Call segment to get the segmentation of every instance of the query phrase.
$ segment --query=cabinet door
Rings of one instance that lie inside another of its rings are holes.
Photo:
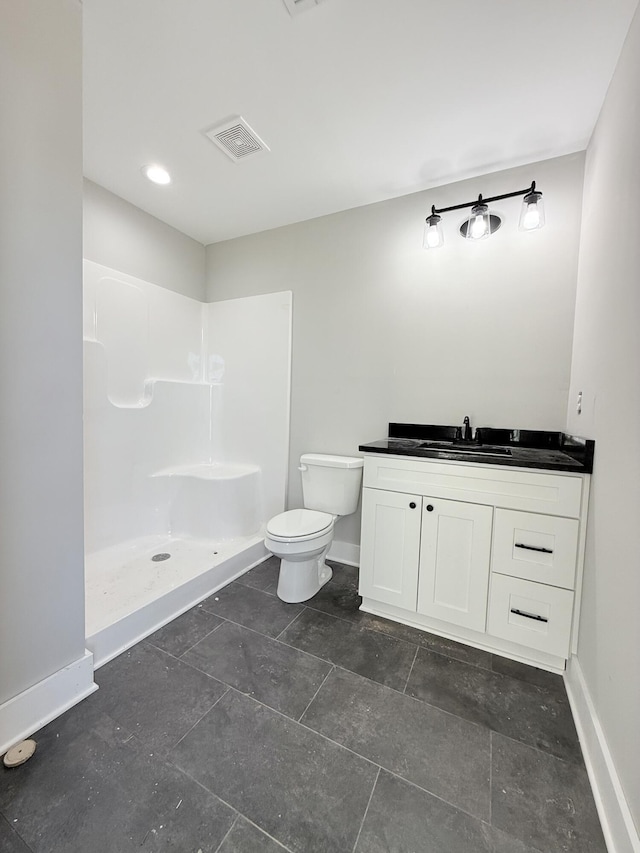
[[[486,621],[493,508],[483,505],[425,497],[423,501],[418,604],[418,612],[457,625],[484,632]]]
[[[422,498],[414,495],[364,488],[362,502],[362,527],[360,565],[360,592],[362,596],[407,609],[416,612],[416,606]]]

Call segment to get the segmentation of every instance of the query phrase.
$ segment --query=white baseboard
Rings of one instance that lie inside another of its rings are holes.
[[[568,662],[564,678],[571,707],[583,752],[586,766],[609,853],[640,853],[640,837],[629,808],[601,725],[578,660],[573,656]]]
[[[0,754],[4,754],[9,748],[30,736],[99,688],[93,681],[93,655],[86,650],[82,657],[46,678],[4,703],[0,707]]]
[[[360,563],[360,546],[352,543],[338,541],[334,540],[331,545],[328,554],[328,559],[348,565],[359,567]]]

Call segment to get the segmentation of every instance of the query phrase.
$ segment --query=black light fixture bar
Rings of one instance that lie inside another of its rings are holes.
[[[534,180],[530,186],[524,189],[491,197],[486,199],[480,194],[477,199],[467,203],[460,204],[438,209],[432,204],[431,215],[437,215],[448,212],[473,207],[479,204],[489,204],[493,202],[519,196],[523,196],[535,192],[536,183]]]

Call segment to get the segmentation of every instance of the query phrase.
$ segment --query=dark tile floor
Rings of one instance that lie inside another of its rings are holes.
[[[27,764],[0,774],[0,852],[5,853],[164,853],[517,853],[602,853],[606,850],[561,678],[358,611],[357,570],[334,563],[334,578],[306,605],[285,604],[275,596],[278,562],[273,557],[97,672],[99,691],[37,734],[38,751]]]

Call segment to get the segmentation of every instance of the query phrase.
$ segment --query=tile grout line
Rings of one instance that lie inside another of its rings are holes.
[[[493,817],[492,812],[493,777],[493,733],[491,730],[489,741],[489,818],[488,822],[491,826]]]
[[[288,643],[280,638],[285,629],[276,637],[272,637],[246,625],[243,625],[234,621],[223,617],[219,617],[228,623],[251,632],[252,633],[281,644],[287,648],[323,663],[328,664],[335,669],[339,669],[366,680],[381,687],[391,690],[399,695],[405,696],[409,699],[422,705],[436,710],[481,729],[488,729],[486,725],[464,718],[453,712],[438,706],[419,698],[406,693],[406,683],[404,689],[400,690],[385,683],[374,679],[350,669],[330,659],[321,657],[318,655]],[[250,696],[250,698],[256,698],[234,687],[211,675],[194,664],[181,658],[175,658],[184,663],[224,685],[231,687],[242,695]],[[304,610],[312,608],[304,607],[302,611],[294,618],[288,627],[290,627],[302,614]],[[397,639],[387,637],[387,635],[381,632],[374,632],[387,639]],[[414,657],[414,663],[417,658],[417,654],[421,647],[417,645]],[[264,707],[272,708],[272,706],[268,705],[264,702],[260,702],[266,706]],[[413,645],[405,641],[399,641],[406,645]],[[409,674],[410,675],[413,668],[413,664]],[[287,718],[295,720],[292,716]],[[280,713],[276,708],[272,709]],[[218,626],[216,630],[223,626]],[[322,611],[313,611],[317,613]],[[329,616],[331,614],[322,614]],[[339,620],[342,621],[349,621],[347,620]]]
[[[321,657],[305,650],[292,645],[280,639],[279,636],[283,633],[285,629],[276,637],[264,633],[256,629],[224,617],[218,617],[223,619],[227,623],[248,631],[261,637],[283,645],[284,646],[295,651],[327,664],[334,665],[333,661]],[[292,621],[286,628],[290,627],[301,614],[296,615]],[[181,658],[176,658],[186,663],[189,663]],[[193,663],[189,665],[199,670]],[[203,669],[198,671],[204,672]],[[215,678],[213,675],[209,677]]]
[[[339,664],[327,658],[323,658],[310,652],[287,643],[279,638],[286,628],[277,637],[273,637],[248,626],[212,613],[212,615],[215,615],[224,621],[212,631],[208,636],[218,630],[226,622],[257,635],[281,644],[290,649],[299,653],[304,654],[314,659],[329,665],[335,669],[339,669],[361,678],[365,679],[378,686],[391,690],[397,694],[405,696],[411,700],[420,704],[421,705],[434,709],[440,712],[454,717],[469,724],[481,729],[488,729],[490,733],[494,730],[484,724],[463,717],[447,709],[426,701],[418,697],[412,696],[406,692],[406,687],[419,651],[422,646],[417,646],[412,665],[405,687],[402,691],[387,684],[364,675]],[[189,661],[185,660],[181,657],[177,658],[170,653],[162,649],[158,649],[158,650],[174,659],[207,676],[213,680],[225,686],[225,687],[233,689],[240,694],[248,697],[254,699],[254,697],[231,685],[227,684],[227,682],[222,681]],[[532,746],[514,738],[508,738],[517,743],[521,743],[534,749],[537,749],[544,754],[548,754],[554,757],[559,758],[559,757],[537,747]],[[305,606],[301,612],[296,615],[288,627],[301,616],[305,609],[312,609]],[[283,713],[265,702],[259,702],[266,707],[271,709],[279,713]],[[382,632],[373,632],[379,634],[384,637],[393,640],[398,638],[390,638]],[[283,714],[286,718],[296,721],[293,717]],[[316,612],[320,612],[327,616],[331,616],[331,614],[327,614],[322,611],[313,611]],[[413,645],[405,641],[399,641],[406,645]],[[340,620],[340,617],[333,617],[342,621],[349,621],[347,620]],[[569,760],[560,758],[559,760]],[[508,737],[506,734],[501,736]],[[448,658],[447,654],[443,656]],[[435,652],[436,655],[441,653]],[[569,762],[574,764],[577,762]],[[194,648],[197,643],[191,648]],[[147,642],[143,640],[142,643]]]
[[[362,818],[361,825],[352,853],[354,853],[364,824],[380,773],[383,770],[391,776],[431,797],[478,822],[490,826],[489,822],[468,811],[389,769],[332,740],[321,733],[300,724],[304,728],[312,733],[320,736],[332,744],[347,751],[376,768],[377,772],[365,813]],[[270,834],[241,811],[210,789],[187,771],[167,759],[170,764],[205,791],[217,799],[280,846],[288,853],[293,852],[276,838]],[[273,710],[279,715],[292,722],[297,722],[266,705],[268,710]],[[246,697],[260,705],[264,704],[250,697]],[[541,853],[535,848],[531,848],[531,853]]]
[[[455,809],[477,820],[481,819],[452,802],[429,790],[371,759],[340,742],[334,740],[322,732],[312,728],[305,723],[296,720],[247,694],[242,693],[234,688],[229,688],[239,695],[263,707],[289,722],[298,725],[306,731],[351,754],[370,765],[382,770],[410,785],[445,803]]]
[[[299,613],[294,616],[293,618],[282,631],[280,631],[278,635],[272,639],[278,640],[280,636],[286,632],[291,625],[303,614],[307,606],[303,606]]]
[[[236,816],[234,823],[237,822],[238,817],[242,817],[245,821],[255,827],[266,836],[280,846],[288,853],[293,853],[284,844],[264,830],[264,829],[227,801],[210,789],[187,771],[172,762],[169,763],[181,774],[192,781],[208,794],[214,797],[220,802],[234,812]],[[216,853],[219,853],[219,847]]]
[[[224,623],[227,623],[248,631],[256,635],[271,641],[276,642],[292,650],[321,662],[329,665],[333,667],[337,665],[332,661],[314,654],[305,650],[292,645],[270,635],[264,633],[248,626],[220,616],[218,618],[222,619],[222,623],[206,635],[209,636],[222,627]],[[217,681],[222,684],[226,685],[227,683],[222,681],[199,667],[190,661],[186,660],[183,656],[177,657],[171,653],[164,650],[154,645],[153,648],[165,654],[199,672],[206,675],[213,680]],[[201,641],[196,643],[182,654],[184,655],[193,650]],[[143,640],[139,643],[145,643],[148,645],[152,645]],[[293,622],[300,614],[298,614],[290,624],[293,624]],[[216,616],[219,614],[211,614]],[[373,682],[379,684],[381,682]],[[392,690],[396,688],[388,688]],[[359,673],[353,673],[357,675]]]
[[[378,780],[381,772],[380,766],[377,772],[363,816],[360,825],[352,850],[352,853],[355,853],[360,837],[369,809]]]
[[[388,768],[383,766],[339,742],[333,740],[322,732],[314,730],[309,726],[294,719],[248,695],[242,693],[231,686],[227,693],[232,691],[282,718],[287,721],[298,725],[306,731],[321,738],[332,745],[351,754],[377,769],[377,779],[382,769],[390,775],[445,804],[459,812],[468,816],[475,820],[486,823],[483,819],[424,787]],[[265,830],[249,818],[242,812],[205,785],[183,768],[173,762],[167,753],[164,759],[210,794],[214,796],[264,833],[272,838]],[[282,843],[274,838],[277,843],[284,847]]]
[[[235,817],[231,824],[231,825],[220,842],[214,853],[219,853],[224,843],[230,834],[237,823],[239,817],[239,813],[236,813]]]
[[[312,728],[308,725],[295,719],[249,695],[241,692],[232,687],[230,689],[242,696],[276,714],[280,717],[289,722],[298,725],[306,731],[321,738],[334,746],[344,750],[373,766],[378,768],[382,767],[378,763],[357,752],[349,747],[334,740],[325,734]]]
[[[550,751],[518,739],[497,730],[488,728],[492,736],[498,736],[518,745],[536,751],[549,758],[554,759],[570,766],[585,768],[584,757],[582,753],[582,746],[578,739],[578,744],[580,748],[581,756],[580,761],[575,761],[569,758],[559,756]]]
[[[314,695],[307,705],[301,716],[297,718],[290,715],[261,699],[256,698],[254,694],[246,692],[238,687],[213,676],[204,671],[199,669],[196,665],[186,661],[181,661],[196,671],[209,677],[226,688],[225,692],[216,701],[209,710],[222,699],[227,692],[231,690],[242,696],[247,698],[268,709],[288,720],[299,724],[307,730],[320,736],[331,743],[337,745],[379,767],[382,767],[376,762],[367,758],[354,750],[334,740],[320,731],[313,728],[302,722],[302,718],[320,691],[326,681],[332,673],[338,670],[362,679],[378,687],[389,690],[417,705],[456,719],[468,725],[481,730],[488,730],[491,735],[492,730],[485,725],[469,720],[437,706],[409,694],[400,692],[399,690],[355,672],[325,659],[319,658],[292,646],[282,643],[286,647],[311,657],[318,661],[329,665],[330,669],[319,688],[315,691]],[[209,712],[207,711],[202,716],[198,722]],[[181,737],[179,741],[174,745],[177,746],[183,738]],[[383,768],[392,773],[388,768]],[[519,741],[513,741],[517,743],[522,743]],[[187,732],[183,737],[186,737]],[[168,749],[173,749],[173,746]]]
[[[366,625],[362,625],[356,620],[332,613],[326,611],[303,602],[299,602],[303,605],[303,610],[275,637],[271,637],[271,635],[263,634],[273,639],[279,639],[282,634],[300,617],[306,608],[314,613],[317,613],[337,619],[350,625],[383,637],[389,640],[399,642],[408,645],[416,645],[418,649],[423,648],[427,651],[466,665],[489,672],[495,672],[492,667],[492,665],[486,666],[480,663],[475,663],[458,658],[451,655],[444,651],[431,648],[430,646],[423,646],[419,643],[416,643],[411,640],[407,640],[400,637],[397,637],[384,631],[379,630],[374,627]],[[250,585],[242,583],[241,576],[230,583],[237,583],[248,589],[265,594],[273,598],[277,598],[277,593],[272,593],[265,589],[261,589]],[[213,611],[205,611],[235,624],[239,624],[230,619],[221,616]],[[430,632],[425,629],[414,628],[413,626],[407,626],[414,630],[429,634]],[[206,599],[199,605],[203,606],[206,600]],[[249,626],[242,625],[242,627],[247,627]],[[362,613],[366,613],[366,611],[362,611]],[[263,633],[258,631],[255,633]],[[487,654],[492,655],[488,651]],[[385,617],[377,617],[380,618],[387,618]],[[256,629],[248,629],[252,630]],[[524,679],[516,679],[520,680]]]
[[[165,655],[199,673],[224,686],[228,686],[226,683],[196,666],[192,663],[181,656],[179,657],[168,651],[152,644],[143,638],[134,648],[138,645],[144,645],[149,646],[155,650]],[[227,620],[222,620],[224,621],[205,636],[209,636],[220,628]],[[196,646],[200,641],[197,642],[182,654],[185,654]]]
[[[338,664],[334,664],[335,668],[369,681],[373,684],[392,691],[397,694],[404,697],[413,702],[418,703],[421,707],[425,707],[454,718],[466,724],[478,729],[492,731],[487,725],[470,720],[444,708],[440,707],[420,698],[404,692],[356,672]]]
[[[419,643],[415,643],[411,640],[407,640],[392,635],[387,632],[379,630],[373,626],[365,625],[360,626],[364,630],[371,632],[389,639],[410,645],[417,645],[419,649],[422,648],[431,653],[440,655],[461,664],[465,664],[472,667],[500,675],[505,675],[500,673],[493,668],[493,664],[486,666],[480,663],[476,663],[456,657],[442,650],[435,649],[429,646],[423,646]],[[334,614],[308,604],[301,602],[303,605],[303,610],[276,637],[272,637],[266,634],[263,636],[267,636],[273,639],[278,639],[283,632],[299,617],[306,608],[316,613],[318,613],[335,618],[354,626],[360,625],[357,621],[346,617]],[[243,575],[242,575],[229,583],[228,586],[232,583],[236,583],[254,591],[262,593],[272,598],[277,598],[277,592],[271,592],[267,589],[263,589],[242,582]],[[213,611],[206,610],[206,608],[202,608],[208,612],[226,621],[234,622],[232,624],[242,624],[240,623],[236,623],[231,620],[221,616]],[[415,630],[430,635],[430,632],[425,628],[423,629],[412,626],[407,626]],[[511,678],[528,683],[532,683],[512,675]],[[206,599],[199,603],[201,604],[195,606],[203,606]],[[549,690],[550,688],[539,687],[543,690]],[[486,652],[486,654],[493,656],[491,652]],[[367,611],[362,611],[362,613],[367,613]],[[540,686],[538,685],[532,684],[532,686]],[[242,625],[242,627],[247,627],[249,626]],[[343,566],[346,564],[337,564]],[[217,626],[215,630],[221,626]],[[256,629],[248,629],[252,631]],[[263,632],[255,632],[259,634]],[[478,651],[486,651],[481,649]],[[377,617],[380,618],[387,618],[385,617]],[[258,566],[253,568],[260,568]]]
[[[10,832],[12,833],[21,841],[28,853],[34,853],[33,849],[26,841],[23,837],[21,833],[15,828],[8,817],[3,813],[5,812],[0,812],[0,820],[3,820],[9,828]]]
[[[417,657],[420,647],[416,645],[416,649],[409,672],[406,679],[405,684],[403,691],[402,690],[403,695],[407,695],[407,689],[409,682]]]
[[[178,658],[179,659],[193,649],[200,642],[204,640],[212,634],[216,632],[227,620],[222,617],[216,616],[221,620],[219,624],[205,635],[198,640],[186,649]],[[204,611],[208,613],[210,611]],[[209,614],[212,615],[217,615],[215,614]]]
[[[411,786],[433,798],[445,804],[459,812],[466,815],[476,821],[487,824],[487,821],[477,815],[446,799],[440,795],[433,792],[413,781],[385,767],[381,766],[381,770],[385,770],[385,772],[404,783]]]
[[[416,649],[411,668],[404,687],[402,691],[396,689],[388,685],[370,678],[340,665],[331,660],[324,658],[286,642],[280,638],[303,613],[307,610],[345,622],[353,627],[358,627],[358,622],[338,616],[303,604],[303,608],[279,634],[275,636],[270,635],[244,624],[240,623],[209,610],[204,611],[222,620],[220,624],[178,656],[150,642],[149,638],[143,638],[140,642],[150,645],[175,659],[187,664],[193,668],[208,675],[206,672],[188,661],[184,660],[184,656],[202,641],[221,628],[225,621],[229,623],[250,631],[261,636],[281,643],[285,646],[291,649],[307,655],[315,659],[360,676],[407,696],[406,689],[416,661],[417,655],[421,649],[433,654],[438,655],[459,664],[473,667],[493,674],[502,678],[514,679],[516,681],[528,684],[544,692],[550,692],[548,688],[541,687],[532,684],[524,679],[520,679],[515,676],[508,676],[485,667],[480,664],[476,664],[461,660],[443,652],[435,650],[429,647],[396,637],[385,632],[381,631],[365,626],[359,626],[364,630],[382,637],[388,640],[397,641],[406,645],[415,645]],[[435,708],[438,708],[446,713],[451,713],[461,719],[466,719],[445,709],[419,699],[423,703]],[[466,721],[484,728],[485,726],[471,720]],[[272,597],[277,597],[263,590],[256,590]],[[553,755],[553,753],[548,753],[538,747],[531,747],[539,749],[544,753]],[[255,590],[255,588],[247,586],[245,588]],[[213,676],[209,676],[215,680],[219,680]],[[518,739],[511,738],[513,741]],[[410,697],[416,699],[418,697]],[[523,743],[523,741],[516,741]]]
[[[278,639],[280,635],[286,628],[281,631],[279,635],[275,636],[266,633],[248,625],[235,621],[227,617],[223,617],[210,611],[206,611],[221,619],[223,623],[227,623],[246,630],[272,641],[283,642],[283,645],[290,645]],[[200,641],[196,643],[182,654],[185,654],[197,646]],[[291,622],[286,627],[288,628],[301,614],[297,614]],[[211,631],[208,636],[223,626],[221,624]],[[180,656],[177,660],[183,660]],[[295,648],[297,647],[289,646],[291,648]],[[305,650],[297,649],[299,651],[303,651]],[[311,654],[307,652],[303,652],[306,654]],[[314,655],[310,655],[313,657],[318,657]],[[324,660],[322,658],[317,659]]]
[[[288,853],[292,853],[293,852],[280,841],[269,833],[262,827],[249,818],[243,813],[237,810],[239,816],[243,818],[249,824],[257,829],[263,834]]]
[[[267,589],[263,589],[249,584],[243,583],[241,579],[239,578],[234,582],[239,584],[243,586],[247,589],[251,589],[256,591],[261,592],[273,598],[278,596],[276,592],[271,592]]]
[[[391,642],[398,643],[409,646],[413,646],[418,644],[389,634],[383,631],[379,631],[366,625],[361,624],[358,620],[348,619],[311,606],[305,605],[306,609],[312,611],[312,613],[321,615],[347,624],[356,629],[380,636]]]
[[[190,646],[183,652],[179,655],[176,655],[172,652],[170,652],[154,643],[148,638],[141,641],[166,654],[177,660],[182,661],[182,656],[193,649],[197,644],[208,637],[213,633],[219,629],[226,620],[221,617],[216,617],[221,620],[218,625]],[[211,613],[208,615],[217,615]],[[204,611],[208,613],[210,611]]]
[[[335,665],[331,665],[330,669],[325,676],[322,682],[314,694],[304,710],[300,716],[298,717],[297,722],[300,722],[315,699],[318,695],[320,691],[331,674],[331,673],[335,671]]]
[[[306,655],[324,663],[327,663],[336,668],[352,674],[358,677],[363,678],[379,686],[384,687],[401,695],[405,695],[402,691],[383,682],[374,679],[353,670],[348,669],[347,667],[328,658],[323,658],[318,655],[290,644],[276,637],[276,641],[289,648],[295,651]],[[437,707],[414,697],[408,697],[431,707]],[[452,713],[443,709],[439,709],[446,713]]]
[[[170,752],[174,750],[193,730],[204,718],[232,688],[224,683],[214,679],[219,683],[225,686],[225,690],[215,701],[185,733],[166,751],[166,755],[168,756]]]
[[[251,631],[259,635],[283,644],[285,646],[299,653],[305,654],[317,660],[330,665],[332,667],[342,669],[359,677],[364,678],[373,683],[384,687],[406,696],[427,706],[439,710],[440,712],[449,714],[472,725],[482,728],[488,728],[490,733],[495,731],[498,735],[502,733],[489,727],[466,718],[431,703],[426,702],[418,697],[414,697],[407,694],[406,689],[417,658],[417,654],[422,646],[417,645],[410,671],[402,691],[374,679],[368,677],[335,663],[334,661],[322,658],[307,651],[291,645],[278,638],[305,612],[306,608],[307,609],[317,613],[320,613],[331,618],[332,614],[325,613],[324,611],[317,611],[304,605],[299,614],[294,617],[287,627],[282,630],[280,634],[275,637],[270,636],[240,623],[236,623],[231,620],[226,619],[218,614],[211,613],[223,621],[206,636],[209,636],[220,628],[225,621],[229,622],[236,625],[241,628]],[[533,745],[507,735],[501,735],[514,742],[522,744],[538,751],[545,755],[547,755],[570,764],[579,766],[585,762],[575,761],[570,758],[563,757],[555,754],[555,753]],[[162,649],[159,649],[159,651],[170,656],[176,660],[178,660],[199,671],[228,688],[233,685],[227,685],[226,682],[221,681],[193,664],[183,659],[182,657],[178,658]],[[450,656],[427,648],[426,651],[437,654],[457,662],[463,665],[473,666],[475,668],[485,669],[484,668],[464,661],[459,661],[455,658],[450,658]],[[378,632],[374,629],[364,628],[364,630],[370,631],[384,637],[386,639],[397,640],[400,638],[390,637],[385,632]],[[502,673],[497,673],[492,670],[486,670],[496,676],[501,680],[505,679],[510,680],[514,678],[513,676],[506,676]],[[350,620],[342,619],[334,616],[333,618],[346,622],[354,627],[358,624]],[[411,645],[408,641],[399,640],[403,643]],[[240,690],[236,691],[244,695],[250,695],[244,693]],[[538,688],[543,692],[548,692],[543,688]],[[272,706],[262,703],[267,707],[271,708]],[[190,651],[197,643],[189,649],[186,651]],[[521,679],[514,679],[517,681],[524,681]],[[292,716],[288,718],[295,720]],[[278,709],[272,708],[275,712]],[[199,642],[206,638],[201,638]],[[265,592],[261,590],[257,590],[260,592]],[[325,678],[330,674],[331,670],[330,671]],[[302,718],[300,717],[298,721]],[[187,652],[182,653],[186,654]]]

